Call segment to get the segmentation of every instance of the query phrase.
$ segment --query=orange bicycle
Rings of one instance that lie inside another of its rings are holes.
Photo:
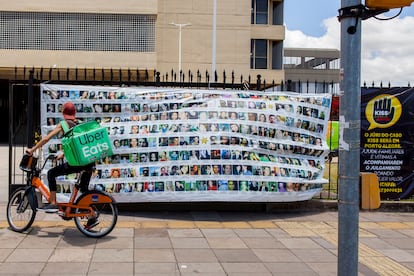
[[[107,235],[113,230],[116,224],[118,216],[118,210],[115,200],[109,195],[101,191],[95,190],[90,190],[81,194],[78,198],[80,176],[75,184],[68,203],[57,203],[59,210],[57,213],[62,219],[67,220],[74,219],[76,226],[80,232],[89,237],[99,238]],[[23,232],[30,228],[34,221],[36,216],[38,206],[38,202],[36,194],[36,189],[40,192],[43,197],[49,202],[50,193],[48,187],[41,181],[40,174],[48,160],[56,160],[56,155],[51,154],[46,159],[40,169],[37,165],[38,159],[32,156],[24,155],[19,168],[27,173],[26,180],[26,186],[16,189],[10,197],[7,207],[7,220],[10,227],[13,231],[19,232]],[[94,219],[94,227],[90,227],[87,223],[89,219]]]

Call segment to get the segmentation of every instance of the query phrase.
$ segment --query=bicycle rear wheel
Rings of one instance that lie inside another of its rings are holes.
[[[7,220],[10,227],[13,231],[19,232],[23,232],[29,228],[33,224],[36,214],[36,210],[33,210],[30,204],[29,199],[30,193],[26,193],[26,187],[21,187],[16,190],[12,195],[7,205]]]
[[[118,210],[115,202],[112,198],[103,193],[99,191],[88,191],[80,196],[77,200],[77,203],[85,199],[85,197],[89,197],[91,194],[104,196],[112,199],[110,203],[91,203],[89,206],[93,208],[96,214],[96,219],[98,224],[92,228],[87,227],[87,221],[91,218],[86,215],[79,217],[74,217],[75,224],[79,231],[86,236],[96,238],[100,238],[105,236],[111,232],[114,228],[116,224],[118,216]],[[86,210],[79,209],[75,209],[75,213],[82,213]]]

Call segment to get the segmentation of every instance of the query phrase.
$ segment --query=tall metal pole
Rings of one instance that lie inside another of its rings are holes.
[[[217,24],[216,20],[217,14],[217,0],[213,0],[213,24],[212,29],[213,27],[212,34],[212,75],[215,73],[216,69],[216,38]]]
[[[180,77],[180,83],[181,81],[181,74],[182,70],[181,63],[181,55],[182,51],[181,49],[182,45],[181,47],[182,37],[182,26],[181,24],[177,25],[179,26],[179,44],[178,49],[179,47],[178,52],[179,52],[178,55],[178,68],[180,76],[179,79]]]
[[[28,91],[28,112],[27,116],[28,120],[27,133],[27,147],[29,148],[33,146],[33,138],[34,126],[33,118],[34,108],[34,96],[33,92],[34,74],[33,70],[30,70],[29,74]]]
[[[361,19],[358,17],[346,17],[341,20],[341,65],[343,72],[343,78],[341,82],[341,93],[343,93],[340,99],[340,118],[341,138],[339,156],[338,215],[338,276],[358,276],[358,243],[359,213],[359,185],[360,159],[360,83],[361,61]],[[361,0],[341,0],[341,8],[355,6],[361,4]]]
[[[181,51],[182,45],[181,47],[182,41],[182,28],[187,26],[191,26],[191,24],[189,23],[179,24],[175,23],[171,23],[169,24],[175,26],[179,28],[179,35],[178,44],[179,42],[178,49],[178,66],[179,80],[181,83],[182,77],[181,71],[182,71],[181,67],[181,63],[182,57],[181,59],[182,49]]]

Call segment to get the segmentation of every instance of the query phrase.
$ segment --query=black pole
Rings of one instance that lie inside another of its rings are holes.
[[[34,104],[33,85],[34,80],[33,77],[34,73],[32,69],[29,73],[28,93],[28,111],[27,118],[28,116],[27,135],[27,148],[31,148],[33,144],[33,116],[34,110],[33,112]]]
[[[14,126],[13,115],[13,111],[11,107],[13,106],[13,84],[10,83],[10,80],[9,83],[9,104],[8,108],[9,112],[9,152],[8,165],[9,163],[8,170],[8,191],[9,199],[12,192],[11,186],[12,184],[12,171],[14,167],[13,162],[12,154],[13,144],[13,134]]]

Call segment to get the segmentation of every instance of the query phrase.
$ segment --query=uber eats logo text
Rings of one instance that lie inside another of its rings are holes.
[[[90,134],[88,133],[78,137],[79,142],[82,146],[82,150],[83,156],[87,158],[100,153],[104,153],[109,150],[109,146],[107,142],[108,141],[101,141],[106,137],[105,135],[107,134],[105,129],[103,129],[99,132],[97,132]]]

